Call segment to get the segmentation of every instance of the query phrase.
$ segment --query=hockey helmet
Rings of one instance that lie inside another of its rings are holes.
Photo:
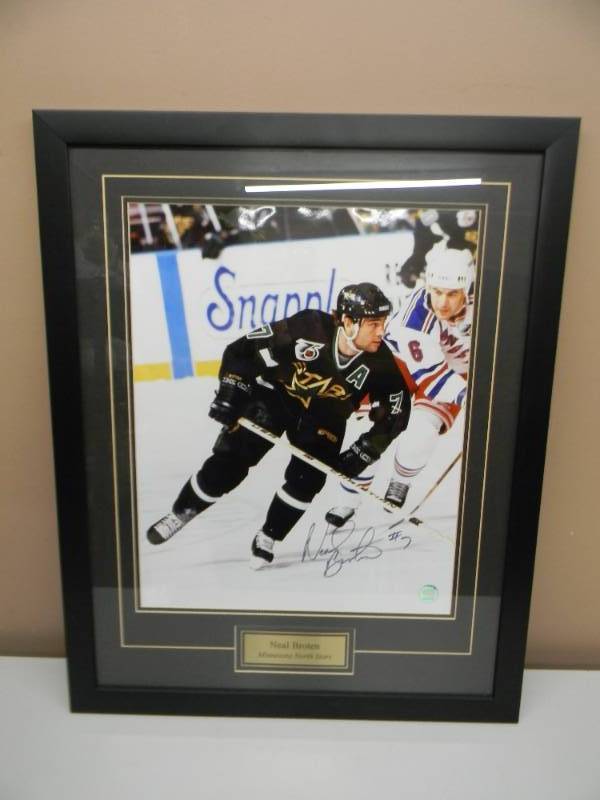
[[[426,256],[425,281],[428,290],[433,287],[444,290],[462,289],[467,294],[472,286],[474,279],[474,273],[472,255],[468,249],[460,250],[441,247],[435,245]]]
[[[336,322],[341,325],[342,316],[346,315],[359,324],[363,318],[386,317],[391,313],[392,307],[391,303],[382,291],[374,284],[366,282],[351,284],[341,289],[338,295],[336,307]]]

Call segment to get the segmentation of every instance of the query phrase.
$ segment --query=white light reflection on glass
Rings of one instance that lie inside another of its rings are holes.
[[[455,179],[405,180],[355,181],[283,184],[255,185],[248,185],[244,187],[246,193],[292,192],[303,191],[332,191],[367,190],[417,188],[455,187],[460,186],[476,186],[482,183],[482,178],[459,178]]]
[[[238,224],[240,229],[250,231],[259,230],[275,213],[275,208],[271,206],[266,207],[250,208],[241,207],[238,219]]]

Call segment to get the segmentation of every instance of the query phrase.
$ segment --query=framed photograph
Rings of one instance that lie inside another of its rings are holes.
[[[35,111],[34,123],[70,691],[73,711],[516,722],[518,716],[543,466],[578,131],[576,119],[193,113]]]

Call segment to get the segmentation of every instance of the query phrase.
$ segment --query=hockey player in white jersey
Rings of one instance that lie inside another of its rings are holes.
[[[428,253],[426,261],[425,286],[413,291],[389,323],[384,340],[394,355],[413,397],[413,408],[408,428],[397,438],[393,471],[384,498],[398,507],[403,507],[412,483],[428,462],[436,446],[439,436],[450,429],[459,413],[466,395],[473,315],[474,267],[470,250],[447,249],[445,244],[439,244]],[[360,502],[360,490],[343,483],[344,504],[333,508],[326,514],[326,521],[340,527],[353,516]],[[368,469],[358,479],[367,489],[375,476]]]

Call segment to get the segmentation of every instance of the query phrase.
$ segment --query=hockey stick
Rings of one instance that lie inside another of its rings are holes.
[[[428,528],[444,538],[450,538],[425,523],[419,518],[414,516],[415,512],[420,508],[439,486],[460,459],[462,455],[462,450],[455,457],[421,500],[406,516],[391,525],[390,528],[393,528],[407,521],[416,526],[424,523]]]
[[[367,494],[379,502],[389,511],[396,511],[397,507],[387,501],[367,488],[330,466],[312,456],[288,442],[287,447],[296,457],[324,473],[338,478],[346,483],[351,485],[365,494]],[[279,437],[257,424],[246,418],[240,417],[238,420],[238,424],[261,437],[274,444],[278,442],[282,441]]]
[[[426,530],[438,537],[454,545],[454,537],[445,533],[444,533],[423,520],[413,516],[414,517],[405,518],[391,526],[394,530],[394,532],[403,530],[403,524],[406,523],[420,528],[422,526]]]

